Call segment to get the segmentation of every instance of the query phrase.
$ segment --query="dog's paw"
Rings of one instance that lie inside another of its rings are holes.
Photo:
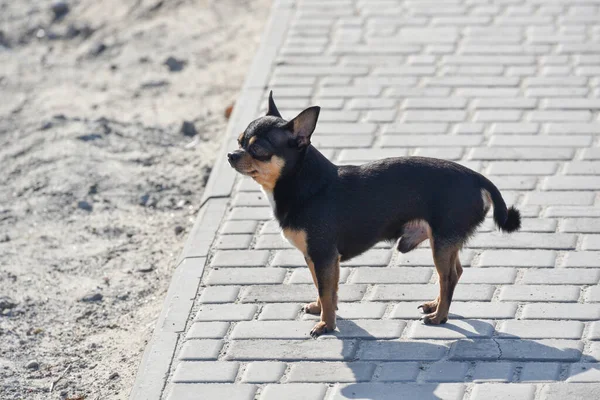
[[[446,323],[448,319],[447,316],[441,316],[434,312],[434,313],[429,314],[422,317],[421,316],[421,321],[426,325],[437,325]]]
[[[310,314],[319,315],[321,312],[321,308],[320,304],[316,302],[306,304],[303,308],[304,312]]]
[[[310,333],[310,337],[316,338],[321,335],[326,333],[331,332],[336,328],[334,327],[329,327],[326,322],[322,321],[319,321],[313,328]]]
[[[431,314],[437,312],[438,302],[439,301],[435,300],[434,301],[426,302],[418,306],[418,309],[422,309],[420,310],[425,314]]]

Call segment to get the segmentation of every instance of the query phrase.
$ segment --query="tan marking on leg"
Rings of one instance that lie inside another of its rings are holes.
[[[237,140],[239,145],[241,146],[244,135],[244,132],[243,132],[239,135]]]
[[[316,315],[321,313],[321,302],[318,296],[316,301],[306,304],[303,309],[307,313]],[[314,268],[314,264],[310,258],[306,257],[305,258],[312,277],[314,284],[318,292],[318,284]]]
[[[330,272],[323,274],[319,282],[319,296],[321,304],[321,319],[313,328],[309,334],[313,337],[317,337],[325,333],[335,330],[336,326],[336,314],[335,314],[337,299],[337,294],[339,279],[340,258],[339,255],[330,267],[329,265]]]
[[[456,261],[458,256],[458,247],[452,246],[444,247],[434,246],[433,251],[434,261],[438,275],[440,288],[439,300],[436,311],[423,317],[424,323],[438,325],[446,322],[455,287],[458,281],[458,277],[456,265]]]

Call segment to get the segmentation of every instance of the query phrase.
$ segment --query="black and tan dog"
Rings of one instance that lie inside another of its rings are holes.
[[[325,158],[310,142],[320,111],[319,107],[307,108],[291,121],[283,120],[270,93],[267,115],[251,122],[239,138],[239,149],[228,154],[229,163],[239,172],[251,177],[260,184],[268,197],[286,239],[303,253],[318,291],[318,299],[304,307],[306,312],[320,315],[321,319],[310,332],[313,337],[335,329],[340,261],[348,260],[364,252],[380,241],[398,241],[397,248],[402,253],[409,252],[426,239],[430,240],[434,262],[439,278],[440,292],[437,298],[420,306],[426,315],[422,318],[425,323],[438,324],[446,322],[454,290],[463,270],[458,257],[459,251],[481,222],[493,204],[495,222],[502,231],[511,232],[520,229],[520,213],[513,207],[508,209],[498,189],[482,175],[456,163],[432,158],[412,157],[389,158],[359,166],[337,166]]]

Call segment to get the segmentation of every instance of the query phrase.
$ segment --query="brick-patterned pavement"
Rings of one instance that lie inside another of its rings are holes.
[[[313,143],[335,163],[360,163],[385,157],[420,155],[454,160],[486,175],[501,189],[507,204],[516,204],[524,216],[522,232],[507,235],[496,232],[489,218],[460,255],[465,271],[456,291],[449,321],[445,326],[423,326],[416,304],[435,297],[438,287],[429,248],[425,245],[403,256],[383,244],[342,266],[337,333],[314,340],[308,335],[316,317],[301,313],[301,305],[315,299],[316,290],[300,253],[282,239],[267,202],[255,182],[235,176],[222,153],[213,172],[198,221],[177,268],[155,335],[147,350],[132,396],[137,399],[293,399],[312,400],[349,398],[372,399],[534,400],[600,399],[600,389],[600,169],[600,0],[292,0],[274,2],[272,18],[233,115],[225,147],[232,150],[237,136],[252,119],[264,113],[267,91],[272,88],[280,111],[289,119],[309,104],[323,107]]]

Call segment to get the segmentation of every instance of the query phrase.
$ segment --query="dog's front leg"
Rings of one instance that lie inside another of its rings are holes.
[[[317,315],[321,313],[321,302],[318,296],[316,301],[306,304],[303,309],[307,313]],[[318,292],[318,283],[315,271],[315,266],[313,262],[310,258],[305,256],[305,260],[310,271],[314,283]]]
[[[335,312],[337,308],[337,295],[339,279],[340,258],[338,254],[333,260],[329,259],[321,260],[317,258],[314,262],[314,268],[317,284],[317,286],[321,308],[320,320],[313,328],[309,334],[313,337],[317,337],[325,333],[333,331],[336,327],[336,316]]]

